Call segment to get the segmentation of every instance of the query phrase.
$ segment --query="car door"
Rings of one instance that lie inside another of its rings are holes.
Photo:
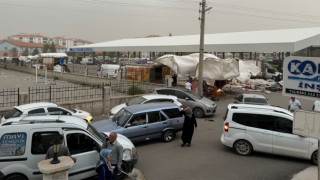
[[[147,115],[147,120],[148,124],[147,131],[148,131],[147,140],[153,139],[160,138],[164,129],[169,125],[166,118],[165,117],[160,111],[154,111],[152,112],[148,112]]]
[[[177,90],[175,91],[175,95],[178,99],[179,97],[179,102],[181,102],[181,104],[185,107],[191,107],[189,108],[193,109],[195,105],[195,101],[187,94],[181,91]]]
[[[30,163],[29,166],[32,170],[33,174],[41,176],[41,173],[38,167],[38,162],[44,160],[46,155],[47,151],[52,144],[51,143],[56,137],[58,135],[62,133],[62,129],[60,128],[44,128],[40,129],[33,129],[30,131],[31,139],[31,151],[28,152],[32,153],[28,155],[28,158],[32,158],[32,161],[29,162],[36,162],[34,163]]]
[[[272,118],[268,115],[256,114],[243,113],[242,115],[245,120],[246,126],[246,133],[248,138],[251,142],[253,146],[254,150],[268,153],[272,153],[272,147],[273,127],[274,123]]]
[[[290,156],[296,157],[305,158],[308,156],[308,150],[310,138],[292,134],[293,121],[289,119],[282,117],[274,117],[275,121],[275,129],[273,133],[273,153],[276,154]]]
[[[65,130],[64,133],[65,143],[68,147],[71,155],[72,157],[76,158],[76,162],[73,167],[69,170],[69,179],[75,179],[73,180],[88,178],[96,175],[95,168],[96,163],[99,157],[98,153],[98,149],[100,149],[100,146],[90,135],[83,131],[77,130]]]
[[[143,114],[136,114],[131,117],[126,124],[123,129],[123,133],[122,134],[127,137],[132,141],[135,142],[139,141],[143,141],[147,140],[147,130],[148,126],[147,124],[146,113],[141,113]]]

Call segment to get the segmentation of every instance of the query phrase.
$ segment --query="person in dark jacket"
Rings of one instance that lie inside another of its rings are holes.
[[[191,142],[193,135],[195,127],[196,129],[197,127],[197,122],[195,117],[190,107],[186,107],[182,112],[183,113],[185,117],[183,126],[182,135],[181,137],[182,141],[181,147],[185,146],[187,144],[188,148],[189,147],[191,146]]]

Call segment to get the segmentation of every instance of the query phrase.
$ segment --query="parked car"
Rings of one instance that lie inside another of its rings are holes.
[[[260,105],[238,104],[229,104],[224,119],[224,125],[223,132],[221,136],[221,142],[225,145],[234,149],[237,154],[245,156],[249,155],[254,151],[294,157],[298,158],[309,159],[314,164],[318,164],[318,140],[313,138],[297,135],[292,133],[293,125],[293,113],[285,109],[279,107]]]
[[[18,121],[29,115],[45,115],[43,114],[50,115],[68,115],[77,116],[87,120],[90,121],[93,119],[90,113],[88,112],[77,109],[66,108],[58,105],[54,103],[46,102],[36,102],[38,103],[23,104],[25,105],[16,106],[10,111],[4,114],[4,115],[1,120],[1,123],[6,122],[9,118],[11,122],[12,121]]]
[[[105,138],[110,133],[101,134],[88,122],[78,117],[61,115],[51,116],[29,116],[19,121],[2,123],[0,127],[0,140],[1,144],[0,149],[0,179],[9,180],[38,180],[42,179],[42,174],[38,167],[38,163],[45,158],[46,153],[53,140],[58,134],[62,134],[64,137],[64,143],[69,149],[72,157],[75,157],[77,161],[69,171],[69,179],[74,180],[91,178],[97,176],[95,169],[97,160],[99,156],[98,152],[101,148],[103,143],[105,143]],[[131,173],[138,160],[137,152],[132,142],[124,136],[119,134],[117,140],[123,147],[123,155],[122,170],[127,173]]]
[[[237,101],[234,103],[247,104],[256,104],[265,105],[269,105],[268,100],[265,96],[258,94],[250,94],[244,93],[234,98]]]
[[[199,118],[204,116],[213,115],[216,111],[217,106],[215,102],[205,97],[203,97],[185,90],[176,89],[172,88],[157,88],[153,93],[155,94],[172,95],[177,97],[180,103],[181,102],[184,108],[188,106],[192,109],[195,116],[195,117]]]
[[[110,116],[112,116],[114,115],[120,110],[124,107],[138,104],[155,103],[165,102],[169,102],[174,103],[181,107],[182,105],[178,100],[176,96],[166,95],[151,94],[149,95],[144,95],[130,100],[129,102],[121,104],[116,106],[111,109]]]
[[[173,103],[147,103],[124,107],[116,114],[111,118],[94,122],[93,125],[98,131],[104,132],[108,131],[113,131],[122,134],[130,139],[132,142],[147,141],[152,139],[161,138],[163,141],[168,142],[172,141],[176,133],[182,130],[184,119],[184,117],[181,113],[181,107]]]

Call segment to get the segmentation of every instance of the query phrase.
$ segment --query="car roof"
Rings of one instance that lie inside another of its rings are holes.
[[[251,109],[250,111],[250,113],[252,109],[253,113],[255,111],[268,111],[266,110],[273,111],[283,113],[284,113],[290,116],[293,116],[293,113],[288,110],[281,107],[274,106],[268,105],[249,104],[229,104],[228,107],[228,109]]]
[[[15,108],[20,110],[23,111],[28,109],[32,109],[42,107],[57,107],[58,105],[54,103],[48,102],[38,102],[34,103],[31,103],[18,106],[14,106]]]
[[[147,112],[145,111],[156,110],[162,109],[175,108],[180,108],[179,106],[173,103],[168,102],[164,102],[162,103],[154,103],[140,104],[124,107],[127,110],[132,113]]]
[[[87,121],[81,118],[76,116],[62,115],[52,115],[48,116],[44,115],[38,116],[40,115],[37,115],[33,116],[27,116],[18,121],[10,121],[10,119],[9,119],[4,123],[1,124],[2,127],[2,125],[17,124],[23,124],[35,122],[43,123],[47,123],[52,122],[52,123],[59,122],[67,123],[76,124],[83,127],[83,128],[87,128]]]
[[[148,100],[152,99],[167,98],[173,99],[177,99],[177,97],[172,95],[168,95],[156,94],[150,94],[149,95],[145,95],[141,96]]]
[[[261,98],[266,99],[266,97],[262,95],[258,94],[254,94],[244,93],[242,94],[244,98],[249,98],[247,97],[254,98]]]

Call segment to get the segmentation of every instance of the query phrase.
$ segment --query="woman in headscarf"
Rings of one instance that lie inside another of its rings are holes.
[[[187,144],[188,148],[189,147],[191,146],[191,142],[194,131],[194,128],[197,128],[197,122],[195,117],[190,107],[186,107],[183,111],[182,113],[183,113],[185,117],[183,126],[182,135],[181,137],[182,141],[181,147],[185,146]]]
[[[111,165],[111,150],[109,149],[102,149],[99,154],[100,154],[100,165],[98,169],[98,180],[112,180],[112,176],[113,168]]]

